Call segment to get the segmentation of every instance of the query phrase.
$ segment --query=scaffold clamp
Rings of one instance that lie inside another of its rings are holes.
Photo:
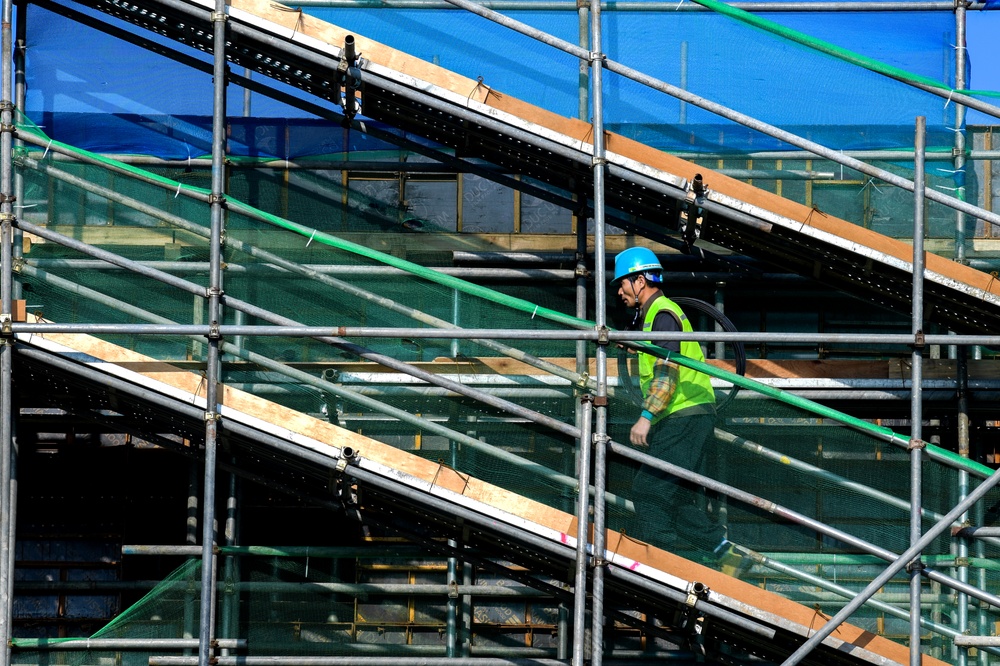
[[[210,411],[206,411],[204,417],[205,422],[215,421],[216,422],[221,421],[222,418],[220,412]]]
[[[908,443],[907,450],[911,451],[919,449],[926,449],[927,444],[924,440],[915,438],[911,438]]]
[[[219,12],[213,11],[211,14],[211,20],[214,24],[214,22],[226,22],[228,19],[228,15],[224,12]]]
[[[12,338],[13,334],[12,328],[13,316],[9,313],[0,313],[0,334],[4,339],[2,344],[8,344],[11,342],[7,338]]]
[[[220,324],[216,321],[210,324],[208,333],[207,338],[211,340],[218,340],[222,338]]]
[[[609,338],[610,329],[606,326],[602,326],[597,328],[598,337],[596,342],[600,345],[608,345],[610,341]]]

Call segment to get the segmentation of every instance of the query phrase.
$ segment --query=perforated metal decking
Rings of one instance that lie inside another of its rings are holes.
[[[703,173],[707,193],[697,201],[704,214],[702,239],[768,261],[870,301],[910,312],[912,250],[902,243],[673,157],[609,132],[606,198],[609,221],[636,233],[663,238],[674,229],[696,173]],[[361,73],[360,97],[364,115],[437,142],[460,158],[476,157],[536,183],[533,192],[586,212],[587,204],[572,204],[574,197],[585,203],[592,189],[592,150],[589,124],[560,117],[472,80],[355,35]],[[227,55],[232,62],[331,101],[331,108],[310,110],[333,115],[340,110],[347,73],[339,69],[347,31],[304,14],[257,0],[238,0],[230,4]],[[924,295],[928,317],[958,332],[985,333],[1000,330],[1000,283],[984,273],[934,255],[928,255]],[[86,0],[82,3],[197,49],[211,50],[211,3],[182,0]],[[171,55],[171,49],[88,18],[58,1],[44,0],[40,5]],[[172,53],[175,58],[196,65],[190,57]]]
[[[239,473],[338,510],[359,511],[362,521],[379,524],[445,556],[453,555],[481,567],[503,567],[504,575],[569,601],[576,553],[575,517],[435,463],[229,387],[223,393],[224,444]],[[701,645],[709,659],[780,661],[809,635],[816,610],[609,531],[606,565],[606,611],[611,619],[636,626],[681,645]],[[15,386],[22,404],[62,409],[74,416],[190,453],[203,436],[204,394],[202,377],[86,335],[18,335],[15,351]],[[813,664],[908,663],[908,650],[903,646],[845,624],[805,661]],[[451,552],[449,542],[462,544],[461,552]],[[924,655],[927,666],[941,663]],[[355,505],[355,491],[364,499]]]

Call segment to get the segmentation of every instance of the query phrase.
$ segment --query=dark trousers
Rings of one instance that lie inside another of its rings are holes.
[[[712,550],[721,542],[725,534],[724,528],[709,517],[699,501],[700,493],[695,485],[643,464],[633,479],[633,496],[638,517],[636,533],[638,537],[659,547],[670,549],[680,539],[701,549]],[[715,423],[715,414],[698,414],[689,416],[672,416],[658,422],[652,428],[648,453],[655,458],[704,475],[706,468],[705,446],[712,436]]]

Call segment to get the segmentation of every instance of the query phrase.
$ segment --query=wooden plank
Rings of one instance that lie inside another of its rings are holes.
[[[576,535],[576,521],[574,516],[444,466],[247,393],[224,386],[221,395],[225,406],[253,416],[286,430],[336,447],[351,446],[362,457],[382,464],[521,518],[572,537]],[[822,625],[824,619],[813,610],[775,594],[613,531],[607,531],[608,550],[689,581],[700,581],[714,591],[813,630]],[[150,379],[198,396],[204,396],[205,386],[203,377],[90,336],[75,334],[33,334],[85,354],[120,366]],[[849,624],[842,624],[832,636],[838,639],[886,657],[900,664],[908,664],[908,652],[905,647]],[[933,666],[945,664],[924,654],[922,663]]]

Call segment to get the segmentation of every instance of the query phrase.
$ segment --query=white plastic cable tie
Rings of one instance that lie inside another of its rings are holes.
[[[174,196],[175,200],[179,195],[181,191],[182,184],[179,182],[178,183],[177,189]]]
[[[316,234],[316,230],[313,230],[312,234],[306,244],[305,247],[309,246],[313,240]]]
[[[870,186],[880,193],[882,192],[874,183],[874,177],[871,177],[860,190],[859,195],[864,192],[864,190]]]
[[[538,305],[536,304],[533,312],[531,316],[531,319],[534,319],[538,309]]]
[[[678,5],[675,7],[675,11],[678,11],[683,4],[684,0],[679,0]]]
[[[53,139],[50,139],[43,154],[40,160],[44,160],[47,155],[52,144]]]
[[[949,89],[949,93],[945,103],[944,108],[947,109],[947,108],[950,103],[952,99],[952,97],[955,91],[954,89]]]
[[[954,174],[961,173],[965,173],[965,168],[959,169],[954,170],[937,167],[936,169],[938,172],[945,173]]]
[[[359,121],[359,125],[360,129],[363,133],[367,133],[367,131],[366,126],[364,121]]]
[[[952,128],[948,127],[945,129],[947,129],[956,133],[960,133],[965,131],[964,128]]]
[[[939,184],[938,189],[941,189],[951,191],[963,191],[965,190],[965,186],[953,187],[948,187],[940,185]]]
[[[22,209],[34,207],[38,206],[40,204],[34,203],[36,204],[17,204],[13,205],[13,208],[18,208]]]

